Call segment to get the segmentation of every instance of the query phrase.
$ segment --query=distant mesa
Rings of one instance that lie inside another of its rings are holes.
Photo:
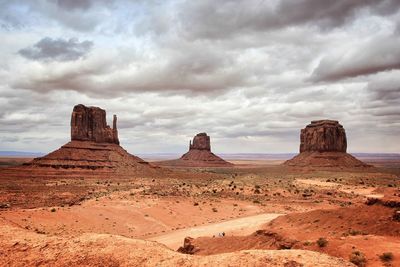
[[[52,177],[61,175],[71,177],[104,177],[109,178],[117,176],[120,177],[152,176],[156,175],[161,171],[159,167],[154,166],[145,161],[140,158],[130,154],[119,145],[116,114],[113,118],[113,127],[108,126],[106,120],[106,111],[98,107],[89,107],[79,104],[74,107],[71,117],[71,141],[64,145],[60,148],[42,157],[37,158],[21,167],[25,168],[23,173],[32,177]],[[16,175],[22,175],[21,172],[16,172]]]
[[[365,167],[369,166],[346,152],[347,150],[347,140],[345,130],[339,122],[334,120],[317,120],[312,122],[300,131],[300,154],[285,162],[284,164],[289,166],[308,167],[306,166],[315,167]]]
[[[226,167],[233,166],[233,164],[224,160],[211,152],[211,146],[210,137],[205,133],[198,133],[189,143],[189,151],[181,156],[181,158],[174,160],[165,161],[157,162],[158,165],[174,166],[191,167]]]

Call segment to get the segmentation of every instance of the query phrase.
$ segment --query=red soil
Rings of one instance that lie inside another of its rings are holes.
[[[158,165],[177,167],[232,167],[233,164],[224,160],[213,153],[207,150],[201,150],[193,149],[185,153],[181,158],[174,160],[155,162],[154,163]]]
[[[349,168],[370,167],[366,164],[347,153],[343,152],[324,152],[310,151],[306,151],[299,154],[293,158],[283,163],[288,166],[301,167],[315,167],[322,168]]]
[[[108,175],[113,174],[134,176],[141,175],[157,175],[160,169],[155,166],[148,163],[140,158],[130,154],[119,145],[110,143],[99,143],[88,141],[72,141],[62,146],[60,149],[54,151],[43,157],[36,159],[25,165],[35,171],[41,171],[42,174],[47,174],[48,171],[55,170],[68,170],[68,175],[72,175],[76,173],[94,174],[95,176]],[[97,172],[89,172],[95,170]]]
[[[1,264],[5,266],[222,266],[278,266],[282,267],[313,266],[320,266],[324,267],[337,266],[351,267],[353,265],[343,260],[319,253],[308,251],[295,250],[277,251],[266,251],[254,250],[207,256],[202,257],[187,255],[175,252],[155,242],[125,238],[120,236],[101,234],[85,234],[74,238],[54,237],[33,233],[10,225],[0,224],[0,256]]]
[[[368,234],[386,236],[400,236],[400,222],[392,221],[393,209],[379,205],[368,206],[366,205],[327,210],[316,210],[303,213],[294,213],[279,217],[268,224],[263,228],[273,231],[280,232],[285,231],[285,236],[300,240],[317,239],[323,234],[331,236],[339,237],[351,234],[352,232],[356,231],[358,235],[363,234]],[[291,231],[286,231],[291,228]]]
[[[294,213],[279,217],[263,227],[265,231],[260,231],[245,237],[233,236],[210,238],[203,237],[191,240],[189,244],[193,246],[192,250],[193,254],[208,255],[247,249],[282,249],[287,248],[312,250],[322,252],[348,260],[352,252],[358,250],[365,254],[369,266],[381,266],[382,262],[378,257],[385,252],[392,252],[394,256],[393,267],[400,263],[400,223],[392,219],[394,209],[378,205],[369,206],[363,205],[355,207],[326,210],[316,210],[304,213]],[[319,247],[315,241],[321,237],[325,238],[328,242],[326,247]]]

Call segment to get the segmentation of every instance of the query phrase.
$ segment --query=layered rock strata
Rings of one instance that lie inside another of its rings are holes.
[[[341,168],[346,167],[367,167],[368,165],[362,162],[346,152],[347,150],[347,140],[345,130],[339,122],[334,120],[319,120],[313,121],[300,131],[300,153],[292,159],[285,162],[284,164],[289,166],[306,167],[337,167]]]
[[[326,152],[330,151],[341,152],[346,152],[347,146],[347,142],[346,135],[345,131],[343,127],[338,121],[330,120],[320,120],[316,121],[313,121],[303,129],[301,130],[300,137],[300,152],[311,151]]]

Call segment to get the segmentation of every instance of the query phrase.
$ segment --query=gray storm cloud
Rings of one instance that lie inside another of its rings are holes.
[[[43,23],[50,27],[55,24],[81,32],[89,32],[95,29],[102,22],[104,17],[113,5],[115,1],[109,0],[42,0],[38,1],[18,0],[12,1],[0,0],[0,27],[7,30],[20,29],[33,29],[36,23]]]
[[[387,73],[375,79],[369,83],[367,87],[368,91],[372,93],[374,100],[397,101],[398,101],[400,106],[400,71],[397,71],[393,73]]]
[[[18,53],[22,56],[28,59],[37,60],[44,60],[67,61],[76,60],[86,55],[91,49],[94,43],[90,41],[84,41],[80,42],[75,38],[71,38],[67,40],[61,38],[57,39],[53,39],[49,37],[45,37],[35,44],[33,46],[19,50]]]
[[[396,69],[400,69],[400,38],[392,36],[390,37],[377,38],[364,43],[360,42],[345,50],[338,49],[339,51],[323,58],[312,74],[311,80],[316,81],[333,81],[381,72]]]
[[[211,0],[204,1],[183,1],[181,8],[185,12],[179,12],[178,19],[182,24],[186,35],[190,38],[194,39],[201,38],[208,38],[215,39],[228,38],[240,34],[250,34],[253,32],[259,32],[279,29],[285,27],[297,27],[303,25],[310,27],[316,27],[323,30],[339,27],[351,22],[361,11],[380,16],[387,16],[396,13],[400,7],[400,2],[396,0],[339,0],[335,1],[303,0],[275,1],[243,0],[239,1],[225,0],[216,2]]]
[[[180,45],[176,43],[174,48],[163,48],[155,52],[159,53],[157,62],[144,56],[131,57],[118,53],[98,59],[91,58],[87,61],[71,64],[67,63],[63,65],[43,65],[42,69],[31,75],[29,74],[23,79],[17,79],[13,86],[40,92],[46,92],[56,90],[68,90],[81,92],[96,96],[106,96],[110,93],[121,93],[154,91],[159,92],[189,92],[194,94],[224,91],[251,83],[247,76],[247,70],[238,65],[234,58],[217,47]],[[76,59],[84,55],[91,46],[91,43],[66,42],[51,41],[50,50],[47,45],[43,48],[43,39],[32,49],[20,51],[26,57],[33,59],[56,59],[64,61]],[[40,49],[35,48],[40,45]],[[108,90],[113,87],[112,91]]]
[[[131,152],[185,152],[188,139],[197,133],[205,131],[212,136],[214,151],[219,152],[297,152],[299,130],[312,120],[325,118],[340,120],[349,136],[349,152],[400,152],[399,135],[400,75],[399,0],[341,0],[333,1],[311,0],[284,0],[158,1],[88,1],[43,0],[39,1],[0,1],[0,82],[0,124],[6,126],[1,129],[0,150],[37,150],[57,148],[69,139],[69,121],[72,108],[77,103],[99,106],[107,110],[108,114],[118,114],[122,144]]]
[[[61,8],[63,9],[70,10],[88,10],[92,5],[94,1],[88,0],[56,0],[57,5]]]

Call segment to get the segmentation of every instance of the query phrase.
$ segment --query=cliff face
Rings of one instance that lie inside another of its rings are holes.
[[[110,143],[119,144],[118,134],[117,127],[117,118],[114,114],[113,121],[113,128],[107,125],[106,118],[106,111],[98,107],[87,107],[81,104],[74,107],[71,117],[71,140],[82,141],[92,141],[98,143]]]
[[[347,142],[346,135],[345,131],[343,127],[338,121],[330,120],[320,120],[316,121],[313,121],[303,129],[301,130],[300,139],[300,153],[308,151],[329,152],[346,152],[347,146]]]
[[[195,149],[200,150],[204,150],[211,151],[210,138],[206,133],[199,133],[193,138],[193,142],[190,142],[189,149],[190,150]]]
[[[329,167],[340,168],[367,167],[369,166],[346,152],[347,148],[347,140],[345,130],[339,122],[334,120],[319,120],[313,121],[300,131],[300,154],[289,160],[284,163],[285,165],[297,167]]]

